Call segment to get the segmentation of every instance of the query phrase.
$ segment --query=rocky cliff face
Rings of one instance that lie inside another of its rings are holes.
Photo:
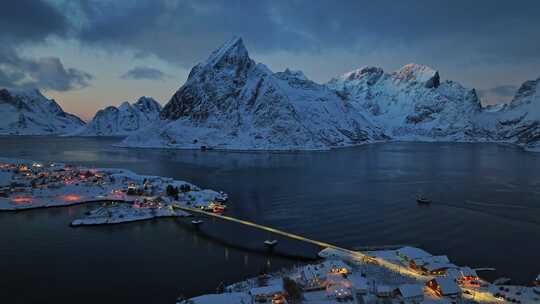
[[[149,97],[140,97],[136,103],[132,104],[125,102],[118,107],[110,106],[97,112],[93,119],[87,125],[70,135],[91,136],[125,136],[141,130],[158,121],[161,108],[160,103]]]
[[[414,64],[409,64],[392,73],[385,73],[382,69],[374,67],[368,67],[356,70],[331,80],[327,85],[355,105],[369,113],[371,119],[384,130],[386,134],[395,139],[404,140],[470,140],[474,138],[474,123],[481,110],[481,105],[475,91],[467,89],[455,82],[449,81],[441,82],[438,72],[426,66]]]
[[[10,91],[6,89],[1,89],[0,92],[0,123],[0,135],[57,135],[72,132],[84,125],[84,122],[76,116],[65,112],[62,109],[54,100],[45,98],[38,90],[28,91]]]
[[[325,149],[369,142],[385,138],[381,131],[364,117],[362,113],[332,90],[308,80],[302,73],[288,71],[274,73],[262,64],[255,63],[250,57],[241,39],[236,37],[211,54],[209,58],[192,69],[187,81],[174,95],[161,112],[162,122],[154,127],[128,137],[124,143],[128,145],[141,146],[165,146],[177,148],[198,148],[202,146],[226,149],[257,149],[274,150]]]

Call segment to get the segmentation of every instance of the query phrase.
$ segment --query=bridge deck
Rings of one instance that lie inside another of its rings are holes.
[[[269,232],[286,237],[297,240],[312,244],[325,248],[329,248],[339,250],[349,254],[352,254],[360,258],[368,257],[366,255],[358,251],[354,251],[349,249],[343,248],[339,246],[305,237],[274,228],[258,224],[245,220],[243,220],[232,217],[205,211],[199,209],[181,206],[179,205],[173,205],[173,207],[191,213],[195,213],[228,221],[234,222],[261,230]]]

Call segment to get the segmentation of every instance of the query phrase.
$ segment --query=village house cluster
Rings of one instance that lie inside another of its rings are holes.
[[[231,285],[222,293],[201,296],[181,302],[199,304],[222,303],[312,303],[323,304],[341,302],[348,303],[399,303],[424,304],[479,303],[540,303],[540,293],[536,293],[538,289],[521,286],[497,286],[481,279],[473,268],[456,266],[445,256],[436,256],[416,247],[403,247],[395,250],[384,250],[364,252],[368,256],[360,259],[352,254],[333,249],[325,249],[318,254],[324,259],[320,263],[299,266],[269,275],[261,276]],[[382,263],[390,263],[397,268],[381,267]],[[540,287],[540,275],[536,282]],[[230,302],[234,298],[239,302]]]
[[[225,211],[224,203],[228,198],[225,193],[211,190],[202,190],[196,186],[189,183],[159,176],[141,176],[127,170],[117,169],[92,169],[57,163],[47,163],[12,161],[10,162],[0,162],[0,210],[8,211],[47,207],[67,206],[77,204],[102,202],[101,206],[85,214],[83,218],[75,219],[71,224],[72,226],[89,225],[112,224],[170,216],[188,216],[186,212],[176,209],[175,206],[187,206],[199,208],[221,213]]]
[[[81,195],[60,190],[63,188],[81,186],[81,187],[88,186],[103,188],[104,186],[113,182],[111,176],[91,169],[79,169],[68,165],[52,163],[44,164],[35,162],[30,165],[25,163],[14,164],[12,163],[0,163],[0,170],[6,178],[3,178],[0,184],[0,197],[9,198],[12,203],[19,205],[32,203],[36,196],[46,196],[58,195],[60,199],[67,201],[78,201]]]

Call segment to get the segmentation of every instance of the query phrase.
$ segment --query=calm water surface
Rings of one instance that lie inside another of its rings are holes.
[[[202,187],[227,191],[231,199],[229,214],[346,247],[394,244],[414,244],[436,254],[447,254],[454,263],[479,267],[496,267],[496,273],[484,273],[488,277],[509,276],[519,283],[529,283],[540,271],[540,154],[528,153],[512,147],[490,144],[391,143],[326,152],[292,153],[239,153],[124,149],[111,146],[119,139],[109,138],[0,137],[0,156],[47,161],[62,161],[89,166],[128,168],[138,173],[166,176],[188,180]],[[269,256],[262,249],[262,241],[272,236],[224,222],[207,220],[200,232],[193,231],[187,219],[166,219],[105,227],[69,228],[69,222],[86,211],[89,206],[72,207],[0,214],[0,300],[6,299],[13,303],[75,303],[109,302],[124,303],[172,303],[179,294],[190,296],[214,291],[220,282],[230,283],[256,275],[265,269],[275,270],[302,262],[316,254],[317,248],[281,238],[278,255]],[[430,207],[418,207],[413,199],[420,189],[435,201]]]

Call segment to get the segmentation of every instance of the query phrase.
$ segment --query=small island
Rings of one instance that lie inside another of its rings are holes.
[[[218,206],[221,211],[225,207],[220,203],[227,200],[226,193],[209,190],[204,190],[190,183],[164,177],[139,175],[125,169],[86,168],[60,163],[46,163],[9,159],[0,159],[0,211],[17,211],[44,208],[68,206],[90,203],[102,203],[99,207],[86,213],[84,217],[72,221],[71,226],[114,224],[144,220],[162,217],[177,217],[190,216],[187,212],[177,209],[178,206],[207,209]]]

